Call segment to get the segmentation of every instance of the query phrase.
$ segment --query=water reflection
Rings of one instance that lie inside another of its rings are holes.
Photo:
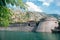
[[[59,37],[60,34],[58,33],[54,34],[56,33],[37,33],[39,36],[40,38],[40,35],[43,40],[59,40],[60,38],[59,39],[60,35]]]
[[[13,32],[9,31],[0,31],[0,39],[3,40],[59,40],[60,38],[60,34],[58,33],[41,33],[43,32],[38,33],[28,32],[22,32],[16,31],[18,32],[14,31],[16,32],[11,31]]]

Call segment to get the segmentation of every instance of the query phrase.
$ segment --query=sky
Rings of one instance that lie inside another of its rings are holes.
[[[44,12],[48,14],[59,14],[60,16],[60,0],[23,0],[23,2],[24,2],[28,5],[27,9],[28,7],[28,11],[33,11],[40,12]]]

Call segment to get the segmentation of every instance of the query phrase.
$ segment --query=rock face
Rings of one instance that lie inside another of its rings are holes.
[[[7,27],[6,29],[3,28],[0,28],[0,30],[19,30],[19,31],[28,31],[28,32],[31,32],[32,30],[37,32],[51,32],[51,29],[54,29],[55,27],[58,27],[58,22],[57,19],[53,17],[47,17],[47,14],[44,13],[40,13],[40,12],[21,12],[20,10],[15,10],[13,11],[13,14],[11,19],[12,20],[12,23],[15,23],[16,22],[40,21],[38,26],[35,25],[35,22],[30,22],[30,24],[29,24],[30,26],[28,26],[28,24],[26,24],[26,26],[25,26],[25,23],[24,26],[21,26],[20,24],[15,24],[15,25],[13,25],[13,27],[10,26],[10,27]],[[43,19],[43,20],[40,20],[40,19]],[[17,27],[17,26],[19,26]],[[46,17],[47,17],[47,18]],[[31,27],[32,26],[32,27]]]
[[[4,27],[0,27],[0,30],[4,30],[13,31],[19,31],[28,32],[32,32],[36,25],[36,22],[35,22],[31,21],[33,22],[23,23],[11,23],[8,28],[7,26],[6,28]]]
[[[27,12],[29,15],[29,21],[32,20],[36,21],[40,21],[40,19],[47,17],[47,14],[40,12],[29,12],[31,11]]]
[[[13,23],[16,22],[25,22],[33,20],[34,21],[41,21],[39,20],[43,18],[46,17],[46,14],[38,12],[29,12],[31,11],[27,12],[23,12],[19,10],[14,10],[13,13],[12,18],[11,18]]]
[[[39,32],[52,32],[50,31],[56,27],[58,27],[58,22],[56,18],[52,17],[49,17],[41,19],[38,25],[39,26],[36,26],[36,22],[31,21],[33,22],[23,23],[17,24],[13,24],[6,28],[2,27],[0,27],[0,30],[4,30],[13,31],[18,31],[31,32],[36,32],[34,31]]]
[[[52,32],[50,31],[56,27],[58,27],[58,22],[56,18],[52,17],[48,17],[44,19],[39,23],[39,25],[36,31],[37,32]]]

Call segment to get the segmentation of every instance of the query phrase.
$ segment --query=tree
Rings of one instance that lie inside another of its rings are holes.
[[[11,10],[5,6],[10,3],[13,5],[16,4],[16,5],[21,7],[21,8],[25,9],[25,4],[21,1],[23,0],[0,0],[0,26],[8,26],[10,22],[11,12]]]

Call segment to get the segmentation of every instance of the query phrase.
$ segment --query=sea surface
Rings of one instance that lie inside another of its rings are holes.
[[[0,40],[60,40],[60,34],[58,33],[45,33],[39,32],[41,33],[35,32],[26,32],[14,31],[0,31]]]

